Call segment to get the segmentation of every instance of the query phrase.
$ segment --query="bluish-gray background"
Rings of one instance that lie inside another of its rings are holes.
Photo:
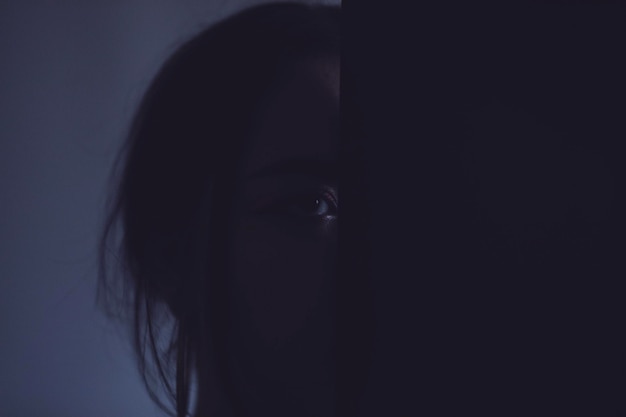
[[[151,403],[137,374],[130,347],[119,328],[106,321],[95,305],[96,245],[103,213],[107,175],[140,95],[162,61],[186,38],[212,22],[258,0],[114,0],[88,1],[2,0],[0,4],[0,417],[70,417],[159,416],[161,412]]]

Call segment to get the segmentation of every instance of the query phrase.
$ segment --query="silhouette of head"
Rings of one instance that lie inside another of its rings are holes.
[[[131,315],[140,369],[152,398],[165,407],[157,392],[161,385],[172,398],[178,416],[186,415],[191,405],[190,388],[194,380],[198,387],[195,415],[329,415],[333,403],[332,323],[332,281],[335,269],[338,209],[337,165],[339,124],[339,7],[283,3],[258,6],[239,13],[203,31],[181,47],[162,67],[143,98],[119,161],[120,170],[101,247],[101,294],[115,294],[113,277],[123,284],[122,299],[107,299]],[[120,274],[111,274],[109,254],[115,254]]]

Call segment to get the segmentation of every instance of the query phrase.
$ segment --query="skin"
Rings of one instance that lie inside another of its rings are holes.
[[[246,151],[241,160],[235,193],[231,238],[228,243],[229,287],[227,295],[232,317],[228,339],[230,356],[227,360],[241,406],[248,415],[289,415],[310,416],[331,415],[334,397],[332,352],[333,346],[333,280],[336,262],[338,196],[336,170],[339,128],[339,58],[325,57],[300,61],[288,67],[271,93],[260,105]],[[209,403],[219,401],[214,394],[217,383],[201,384],[197,416],[209,414]]]

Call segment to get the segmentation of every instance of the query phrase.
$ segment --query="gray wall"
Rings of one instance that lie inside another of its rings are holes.
[[[164,58],[186,37],[211,22],[257,0],[151,0],[65,1],[3,0],[0,6],[0,417],[62,416],[67,417],[155,416],[159,413],[146,394],[135,369],[129,344],[122,338],[120,329],[107,322],[95,306],[96,240],[101,220],[107,174],[141,92]]]

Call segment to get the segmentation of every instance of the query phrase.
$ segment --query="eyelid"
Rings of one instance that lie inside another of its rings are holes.
[[[281,202],[293,200],[295,198],[310,197],[314,195],[317,195],[326,199],[336,210],[338,207],[338,197],[336,191],[332,187],[324,186],[319,187],[313,187],[309,189],[298,190],[298,191],[291,193],[286,193],[284,197],[277,199],[279,200],[278,205]]]
[[[307,197],[313,194],[317,194],[327,199],[335,211],[338,210],[338,195],[336,187],[323,185],[319,186],[301,187],[297,190],[285,191],[277,191],[269,193],[258,199],[252,204],[253,211],[257,213],[270,212],[277,208],[282,206],[296,198]]]
[[[318,192],[321,194],[329,195],[331,197],[335,200],[337,199],[337,192],[336,187],[330,184],[324,183],[316,183],[314,184],[302,186],[302,192]]]
[[[322,190],[322,195],[329,198],[335,207],[336,208],[338,208],[338,196],[336,190],[335,190],[331,187],[324,187]]]

